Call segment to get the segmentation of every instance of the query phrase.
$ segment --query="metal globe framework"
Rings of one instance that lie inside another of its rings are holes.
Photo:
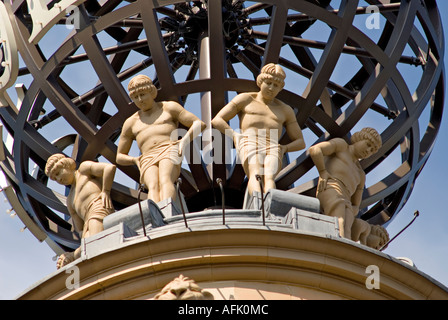
[[[38,21],[29,12],[38,1],[3,1],[21,60],[16,83],[29,81],[27,86],[16,86],[18,103],[11,102],[12,90],[0,86],[0,92],[4,97],[0,113],[5,133],[1,168],[13,192],[15,208],[26,213],[22,220],[28,225],[34,224],[64,250],[77,248],[79,240],[72,230],[65,203],[66,190],[57,190],[42,172],[50,154],[62,151],[77,161],[96,160],[114,163],[121,125],[136,110],[125,89],[131,77],[140,73],[149,75],[159,89],[158,100],[176,100],[196,114],[209,126],[214,115],[238,92],[258,90],[255,79],[263,65],[270,62],[279,63],[287,72],[286,87],[278,96],[294,109],[308,146],[335,137],[349,138],[357,129],[367,125],[375,128],[381,133],[383,145],[376,155],[361,162],[368,178],[362,204],[362,218],[376,224],[385,224],[399,212],[409,198],[415,181],[431,153],[440,125],[444,102],[444,38],[438,10],[435,0],[381,1],[279,0],[259,1],[225,0],[180,1],[168,0],[140,0],[78,1],[61,15],[50,29],[33,36]],[[200,139],[191,145],[182,173],[182,190],[190,213],[221,204],[216,178],[223,180],[228,207],[241,208],[245,190],[245,176],[241,167],[222,146],[211,131],[205,131]],[[305,151],[290,155],[275,181],[279,189],[314,196],[317,182],[312,162]],[[118,166],[119,171],[112,192],[115,208],[120,209],[137,202],[138,168]],[[0,59],[5,62],[8,54],[7,43],[0,44]],[[54,8],[59,1],[51,1],[47,8]],[[6,66],[3,62],[0,75],[6,74]],[[204,161],[212,153],[214,161]]]

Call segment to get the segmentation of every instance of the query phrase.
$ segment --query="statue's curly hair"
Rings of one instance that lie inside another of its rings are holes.
[[[382,141],[381,136],[374,128],[368,127],[366,127],[353,134],[351,138],[351,143],[353,144],[359,141],[364,140],[369,140],[372,144],[374,147],[374,153],[378,151],[378,150],[382,145]]]
[[[258,87],[261,87],[261,83],[266,80],[269,79],[274,81],[280,83],[283,88],[284,88],[286,75],[283,69],[280,65],[272,63],[269,63],[262,68],[256,80]]]
[[[58,154],[54,154],[47,159],[47,161],[45,169],[45,173],[51,180],[55,180],[54,178],[57,173],[62,169],[64,168],[68,168],[74,170],[76,169],[76,162],[72,159],[68,157],[61,153],[56,153]]]
[[[129,95],[131,96],[136,93],[141,92],[149,91],[154,99],[156,98],[157,94],[157,89],[154,85],[152,81],[148,76],[140,74],[132,78],[129,83],[128,86]]]

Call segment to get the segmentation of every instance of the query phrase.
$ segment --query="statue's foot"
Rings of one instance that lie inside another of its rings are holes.
[[[75,257],[73,252],[65,252],[59,256],[57,263],[57,269],[58,269],[66,265],[75,260]]]
[[[379,225],[372,225],[372,229],[370,234],[367,239],[367,244],[368,246],[378,250],[382,248],[383,246],[389,242],[389,235],[386,229],[383,227]]]

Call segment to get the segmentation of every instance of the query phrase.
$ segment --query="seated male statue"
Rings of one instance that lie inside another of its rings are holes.
[[[70,186],[70,191],[67,197],[67,208],[72,219],[75,231],[82,233],[82,238],[86,238],[103,231],[103,219],[108,215],[114,212],[114,208],[111,200],[110,193],[116,169],[115,165],[90,161],[83,161],[77,170],[75,160],[58,153],[53,155],[48,158],[45,169],[45,174],[51,179],[65,186]],[[81,249],[77,248],[74,252],[67,252],[61,255],[57,262],[57,269],[79,258],[81,254]]]
[[[319,173],[319,180],[316,195],[320,201],[323,212],[327,215],[337,217],[341,236],[355,241],[359,241],[363,244],[369,244],[373,247],[379,247],[387,242],[388,236],[386,230],[379,226],[372,226],[365,221],[357,218],[365,184],[365,173],[362,168],[359,160],[367,158],[376,153],[382,144],[381,136],[375,129],[367,127],[352,135],[350,145],[343,138],[335,138],[315,145],[309,148],[309,154]]]

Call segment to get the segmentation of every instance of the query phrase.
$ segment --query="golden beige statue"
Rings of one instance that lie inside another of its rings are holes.
[[[179,276],[165,286],[154,298],[154,300],[214,300],[213,295],[209,292],[204,290],[197,285],[194,280],[188,278],[182,275]]]
[[[193,114],[184,109],[180,104],[174,101],[166,101],[156,102],[157,90],[150,78],[144,75],[138,75],[129,82],[128,88],[130,97],[140,110],[135,113],[124,122],[118,146],[116,163],[124,166],[137,165],[140,171],[140,183],[146,186],[148,190],[148,199],[158,202],[169,198],[176,199],[175,182],[180,174],[182,158],[186,146],[205,129],[205,123]],[[134,140],[137,144],[142,156],[135,157],[128,155]],[[189,129],[182,139],[178,140],[176,132],[180,123]]]
[[[375,249],[379,249],[383,247],[389,240],[389,236],[387,230],[383,227],[379,225],[370,225],[367,221],[357,218],[356,218],[353,224],[351,232],[351,240],[358,241],[363,244]]]
[[[116,169],[115,165],[90,161],[83,161],[77,171],[75,161],[63,154],[54,154],[48,158],[45,169],[45,174],[51,179],[65,186],[70,186],[70,191],[67,197],[67,207],[73,222],[74,229],[81,234],[83,239],[103,231],[103,219],[114,211],[110,193],[114,178]],[[67,252],[61,255],[57,262],[57,269],[79,258],[81,254],[81,248],[77,248],[74,252]]]
[[[248,179],[248,192],[250,196],[255,191],[264,192],[275,187],[275,177],[281,169],[283,155],[287,152],[298,151],[305,148],[305,144],[300,127],[297,122],[295,113],[291,107],[275,97],[283,88],[286,75],[281,66],[270,63],[263,67],[260,74],[257,78],[257,84],[261,90],[257,92],[248,92],[239,94],[220,110],[212,121],[212,126],[233,139],[235,146]],[[230,128],[228,122],[238,114],[241,134]],[[279,141],[284,127],[291,142],[286,145],[280,145]],[[262,177],[264,190],[260,190],[259,183],[256,178],[257,174]]]
[[[316,196],[320,201],[324,214],[337,217],[341,236],[355,241],[359,241],[363,244],[369,244],[373,247],[378,247],[387,242],[388,236],[384,228],[377,226],[372,226],[367,222],[357,218],[365,184],[365,173],[358,160],[367,158],[378,151],[382,144],[381,136],[375,129],[367,127],[353,134],[350,145],[343,138],[335,138],[315,145],[309,148],[309,154],[319,173],[319,179]]]

